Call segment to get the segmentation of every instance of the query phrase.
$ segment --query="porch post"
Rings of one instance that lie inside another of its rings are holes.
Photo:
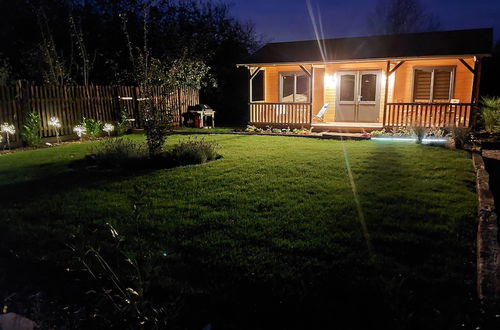
[[[391,60],[387,61],[386,69],[385,86],[384,106],[383,117],[383,127],[387,126],[386,125],[386,114],[387,110],[388,94],[388,86],[390,70],[390,61]]]
[[[248,116],[249,121],[248,125],[252,123],[252,107],[251,103],[252,99],[252,82],[251,73],[251,69],[252,68],[248,67],[248,79],[249,85],[248,89],[249,93],[248,98],[248,112],[249,118]]]
[[[479,110],[478,107],[480,91],[480,82],[482,63],[482,58],[477,58],[475,61],[473,76],[472,98],[470,122],[468,126],[473,127],[476,125],[477,118],[477,114]]]
[[[249,118],[251,123],[252,121],[252,110],[253,92],[253,88],[252,84],[253,80],[257,74],[261,71],[262,68],[260,67],[255,68],[255,69],[252,73],[252,68],[248,66],[249,74]]]
[[[312,127],[312,123],[313,101],[313,97],[315,89],[314,82],[314,68],[312,64],[311,65],[310,86],[310,103],[309,122]]]

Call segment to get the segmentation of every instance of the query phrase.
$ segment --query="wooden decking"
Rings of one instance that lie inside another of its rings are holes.
[[[339,132],[361,132],[365,131],[369,132],[375,130],[380,130],[384,127],[382,123],[373,123],[351,122],[312,122],[313,131],[320,132],[328,131]]]

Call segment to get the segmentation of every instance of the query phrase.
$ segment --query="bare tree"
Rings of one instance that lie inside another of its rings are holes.
[[[89,85],[90,77],[90,72],[93,66],[93,61],[91,62],[87,49],[85,45],[84,36],[81,25],[77,25],[71,13],[69,17],[69,22],[71,30],[71,35],[75,40],[76,46],[77,44],[78,53],[82,63],[81,72],[83,78],[83,82],[85,86]]]
[[[374,10],[370,15],[368,20],[370,29],[373,33],[380,34],[393,34],[419,32],[435,31],[439,29],[440,25],[438,16],[427,11],[419,0],[379,0]]]
[[[62,60],[56,51],[56,47],[53,36],[49,27],[48,20],[42,7],[38,7],[37,14],[38,22],[40,29],[42,42],[39,45],[39,49],[42,65],[41,70],[44,83],[48,85],[61,85],[65,83],[67,79],[67,74],[66,69]]]

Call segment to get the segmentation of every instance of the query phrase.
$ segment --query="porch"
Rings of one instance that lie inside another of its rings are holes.
[[[315,116],[319,110],[313,111],[313,107],[312,103],[282,103],[250,102],[250,124],[257,126],[296,127],[314,127],[318,130],[344,130],[353,131],[364,130],[368,131],[377,130],[384,128],[394,128],[401,127],[420,126],[430,128],[443,128],[452,126],[463,127],[470,127],[473,104],[469,103],[386,103],[383,112],[381,120],[374,122],[322,121]]]

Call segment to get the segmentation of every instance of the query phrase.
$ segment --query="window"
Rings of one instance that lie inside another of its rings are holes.
[[[414,79],[413,98],[414,102],[439,102],[448,101],[452,98],[455,67],[417,67],[414,71]]]
[[[310,80],[308,76],[303,72],[285,72],[280,74],[280,102],[297,102],[295,103],[309,102],[309,90]]]
[[[264,70],[259,71],[251,81],[252,86],[251,87],[251,102],[255,102],[264,101],[265,99],[264,87],[265,81],[265,74]]]

